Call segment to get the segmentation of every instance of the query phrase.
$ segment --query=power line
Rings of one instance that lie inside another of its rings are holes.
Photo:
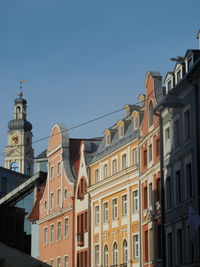
[[[31,145],[45,140],[53,136],[55,136],[61,133],[75,129],[91,123],[106,117],[110,116],[119,112],[125,109],[123,108],[125,107],[121,108],[112,112],[102,115],[90,120],[80,124],[74,126],[65,130],[61,131],[61,132],[50,135],[47,136],[32,142],[32,143],[28,145],[31,146]],[[145,99],[145,100],[140,101],[133,104],[131,105],[135,106],[139,105],[151,99],[156,97],[155,95],[154,97],[150,97]],[[12,149],[14,150],[9,151],[9,153],[13,152],[22,145],[18,145],[17,148]],[[0,156],[1,156],[7,153],[5,152],[4,152],[0,154]],[[158,94],[157,97],[159,96],[163,96],[163,94]]]

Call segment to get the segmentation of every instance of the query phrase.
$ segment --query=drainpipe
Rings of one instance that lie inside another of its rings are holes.
[[[163,137],[163,119],[161,113],[154,111],[154,114],[159,117],[160,133],[160,170],[161,188],[161,219],[162,235],[161,239],[162,243],[162,266],[165,267],[166,265],[166,257],[165,250],[166,252],[165,234],[165,230],[164,226],[165,220],[165,197],[164,178],[164,160]]]

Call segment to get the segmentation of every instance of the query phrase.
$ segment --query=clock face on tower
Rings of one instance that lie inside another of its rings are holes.
[[[19,141],[19,137],[17,136],[13,136],[12,138],[12,142],[13,144],[17,144]]]

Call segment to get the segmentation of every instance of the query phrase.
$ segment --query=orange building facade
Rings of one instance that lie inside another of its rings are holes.
[[[159,159],[160,155],[160,147],[159,118],[154,115],[154,109],[158,102],[162,97],[162,78],[158,72],[148,72],[146,76],[145,85],[146,90],[144,110],[144,118],[141,127],[141,138],[139,146],[140,152],[140,164],[141,202],[141,241],[142,259],[141,257],[142,266],[147,266],[151,267],[155,266],[162,266],[162,249],[161,212],[161,203],[160,168],[160,163]]]

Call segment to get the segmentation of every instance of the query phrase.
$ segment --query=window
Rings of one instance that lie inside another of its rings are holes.
[[[61,204],[61,191],[59,188],[57,191],[57,206],[59,206],[60,208]]]
[[[117,159],[114,159],[112,162],[112,174],[115,175],[113,174],[117,173]]]
[[[172,233],[168,233],[167,236],[167,267],[169,267],[173,266],[173,248]]]
[[[157,202],[160,202],[161,200],[161,181],[159,177],[156,181],[157,189],[156,194],[157,192]]]
[[[47,201],[45,199],[44,205],[46,211],[47,208]]]
[[[117,219],[118,217],[118,211],[117,202],[117,198],[116,198],[112,200],[112,215],[113,219]]]
[[[53,267],[54,267],[54,260],[52,258],[50,261],[50,265]]]
[[[122,138],[124,135],[124,126],[119,126],[119,138]]]
[[[111,141],[111,135],[110,134],[106,134],[106,146],[110,145]]]
[[[193,198],[192,197],[193,193],[192,182],[192,172],[191,163],[188,163],[186,166],[186,185],[187,195],[187,199]]]
[[[105,245],[104,250],[104,265],[102,266],[107,267],[109,266],[109,256],[108,247],[109,246]]]
[[[108,222],[108,202],[104,202],[106,203],[103,203],[103,222],[106,223]]]
[[[84,195],[87,191],[87,185],[86,181],[84,177],[83,176],[80,180],[78,190],[78,197],[77,195],[78,199],[82,200],[83,198],[84,200]]]
[[[66,218],[64,220],[64,236],[65,238],[68,237],[69,231],[69,220],[70,219]]]
[[[137,234],[138,235],[133,235],[133,255],[134,259],[138,259],[139,257],[139,235]]]
[[[99,245],[96,245],[95,248],[95,267],[99,266],[100,262],[99,248]]]
[[[109,165],[105,164],[103,166],[103,175],[104,179],[108,177],[108,166]]]
[[[99,206],[96,206],[95,209],[95,224],[96,226],[99,225]]]
[[[170,91],[172,88],[172,81],[170,79],[169,82],[167,84],[168,91]]]
[[[57,239],[58,241],[61,240],[61,221],[57,222]]]
[[[178,148],[180,145],[180,132],[179,123],[179,119],[177,119],[176,121],[175,119],[174,126],[174,149]]]
[[[64,199],[66,200],[68,196],[68,192],[66,188],[65,187],[64,194]]]
[[[64,267],[69,267],[69,261],[68,256],[64,256]]]
[[[150,101],[149,106],[149,126],[150,128],[153,124],[153,103],[154,102]]]
[[[95,169],[95,182],[96,184],[99,180],[99,169]]]
[[[185,126],[184,128],[185,132],[184,130],[185,136],[184,134],[185,138],[185,140],[186,142],[189,138],[190,140],[191,134],[191,126],[190,113],[190,109],[189,109],[185,112],[184,113],[184,125],[185,123],[184,127]]]
[[[44,229],[44,245],[47,245],[48,243],[48,229],[46,226]]]
[[[127,241],[126,238],[123,242],[123,263],[127,263],[128,261],[128,248]]]
[[[122,216],[127,216],[127,195],[123,195],[122,198]]]
[[[152,261],[153,261],[153,246],[154,248],[153,239],[153,229],[149,229],[149,260]]]
[[[58,162],[57,167],[57,171],[59,177],[61,174],[61,162]]]
[[[133,194],[133,212],[137,212],[139,210],[139,206],[138,199],[139,201],[138,194],[138,190],[134,190],[136,191],[133,191],[132,196]]]
[[[143,166],[146,167],[147,165],[147,150],[146,148],[143,152]]]
[[[132,163],[133,165],[137,165],[138,163],[138,157],[137,148],[136,148],[132,150]]]
[[[180,174],[180,170],[179,170],[175,172],[175,180],[176,196],[176,204],[182,203],[181,202],[182,197],[181,194],[181,185]]]
[[[150,183],[149,186],[149,206],[152,207],[153,203],[153,196],[152,183]]]
[[[145,186],[143,190],[143,195],[144,193],[143,197],[144,195],[143,200],[143,209],[147,209],[148,205],[147,194],[147,186]]]
[[[144,262],[148,262],[149,255],[148,254],[148,231],[145,231],[144,234],[144,250],[145,248],[144,253]]]
[[[171,197],[172,199],[171,192],[171,178],[169,175],[166,179],[166,194],[167,204],[166,202],[167,206],[167,210],[168,209],[172,207],[172,201]]]
[[[189,58],[187,63],[188,71],[189,71],[192,65],[192,58]]]
[[[122,170],[126,169],[127,165],[127,159],[126,154],[123,154],[122,157]]]
[[[116,241],[113,245],[113,265],[117,265],[116,266],[118,265],[118,247]]]
[[[59,256],[57,259],[57,267],[61,267],[61,258]]]
[[[165,154],[169,153],[170,151],[170,128],[169,127],[165,129]]]
[[[17,162],[12,162],[14,163],[11,163],[10,169],[16,172],[20,171],[19,170],[19,166]]]
[[[16,119],[19,119],[20,118],[20,114],[21,110],[20,106],[17,106],[16,109]]]
[[[149,147],[149,162],[153,161],[152,160],[152,144],[150,144]]]
[[[54,241],[54,225],[51,225],[50,228],[50,242],[53,243]]]
[[[161,225],[157,225],[156,239],[157,241],[157,258],[160,259],[162,258],[162,230]]]
[[[50,209],[53,209],[54,205],[54,193],[51,193],[50,196]]]
[[[181,79],[181,70],[179,70],[176,75],[177,79],[177,84]]]
[[[160,139],[156,139],[156,156],[159,157],[160,153]]]
[[[50,179],[53,179],[54,177],[54,169],[53,165],[50,169]]]
[[[177,247],[176,245],[177,249],[177,255],[176,253],[177,257],[177,264],[182,264],[182,255],[183,257],[182,252],[182,229],[178,229],[177,232]]]
[[[138,117],[135,117],[135,129],[137,129],[139,125],[139,121]]]

